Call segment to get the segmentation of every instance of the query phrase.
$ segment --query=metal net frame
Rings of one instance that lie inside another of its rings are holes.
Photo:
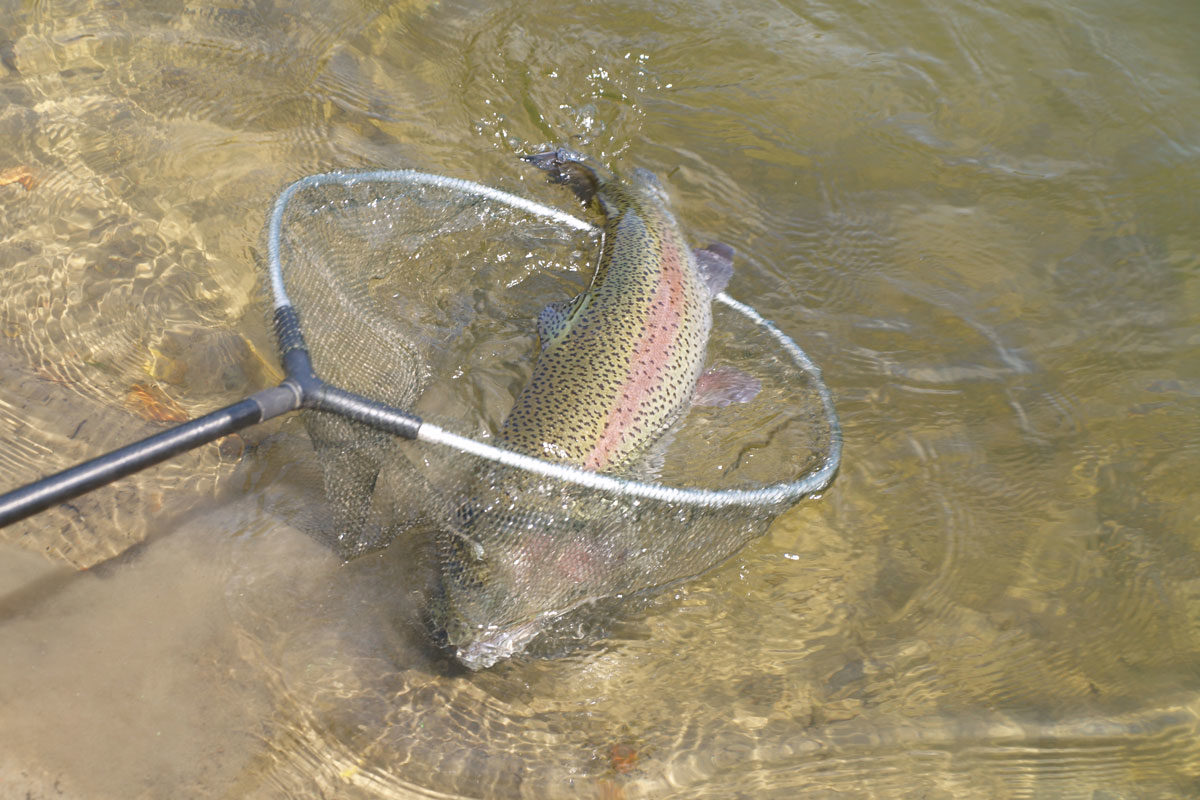
[[[557,481],[620,495],[709,508],[733,506],[762,507],[792,503],[826,489],[839,468],[842,451],[842,435],[834,403],[818,367],[796,342],[753,308],[722,292],[714,298],[769,333],[789,359],[811,380],[821,402],[829,432],[826,453],[821,463],[802,477],[753,489],[704,489],[673,486],[606,475],[525,455],[458,434],[408,413],[370,399],[355,396],[323,383],[309,391],[315,396],[308,407],[331,411],[380,430],[448,448]],[[285,215],[292,198],[301,190],[328,185],[353,186],[366,183],[432,187],[498,203],[578,231],[595,232],[596,226],[562,211],[498,189],[463,179],[411,170],[372,170],[348,172],[340,171],[310,175],[292,183],[278,195],[267,229],[267,263],[281,353],[286,366],[290,355],[305,351],[299,318],[288,294],[282,243]],[[311,365],[300,371],[313,375]]]

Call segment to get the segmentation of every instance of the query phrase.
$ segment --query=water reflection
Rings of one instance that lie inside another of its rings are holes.
[[[1080,6],[1061,1],[997,8],[891,1],[854,6],[396,3],[144,5],[39,2],[0,12],[0,174],[17,176],[0,187],[0,471],[7,486],[155,430],[167,414],[195,415],[271,381],[272,358],[255,261],[267,203],[294,176],[335,167],[415,165],[561,200],[513,165],[513,150],[548,141],[571,143],[621,167],[645,166],[664,176],[689,233],[738,248],[734,291],[808,346],[836,391],[847,432],[846,467],[822,500],[795,509],[732,561],[620,620],[607,640],[563,660],[516,662],[474,676],[454,672],[425,641],[419,613],[425,577],[420,530],[400,548],[345,566],[300,530],[314,510],[304,438],[292,422],[248,434],[246,457],[214,447],[0,533],[0,776],[19,790],[80,796],[216,796],[727,797],[732,796],[1185,797],[1197,794],[1197,670],[1200,594],[1194,477],[1200,462],[1197,242],[1196,58],[1200,24],[1174,3]]]

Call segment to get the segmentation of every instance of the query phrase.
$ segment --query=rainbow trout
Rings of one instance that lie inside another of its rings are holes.
[[[688,247],[670,208],[664,188],[650,171],[636,170],[627,182],[603,176],[571,151],[560,149],[525,158],[604,215],[603,249],[590,288],[574,298],[549,304],[536,319],[540,349],[530,378],[499,431],[502,445],[517,452],[594,471],[628,474],[642,466],[669,429],[694,403],[721,405],[749,400],[758,392],[759,382],[729,368],[704,371],[706,347],[712,324],[711,300],[732,277],[732,250],[718,243],[694,252]],[[533,476],[491,469],[480,476],[457,513],[441,550],[442,597],[434,605],[435,620],[458,659],[471,668],[485,667],[520,650],[552,620],[580,604],[630,589],[616,577],[629,549],[611,512],[589,506],[587,498],[566,498]]]

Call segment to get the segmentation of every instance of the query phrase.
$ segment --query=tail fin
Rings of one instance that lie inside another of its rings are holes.
[[[589,204],[594,200],[599,189],[599,179],[594,169],[585,163],[586,157],[565,147],[524,156],[522,159],[547,172],[552,182],[567,185],[585,204]]]

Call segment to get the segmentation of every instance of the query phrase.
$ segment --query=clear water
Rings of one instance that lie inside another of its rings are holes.
[[[642,165],[662,176],[693,239],[729,241],[739,252],[732,290],[794,335],[824,368],[847,428],[845,465],[830,492],[791,511],[734,559],[625,619],[597,646],[556,661],[516,661],[480,674],[457,673],[428,649],[418,618],[426,568],[409,542],[347,566],[297,528],[321,501],[308,490],[299,424],[266,425],[0,533],[0,796],[147,797],[896,797],[1183,798],[1200,794],[1200,235],[1200,20],[1190,3],[1038,2],[991,7],[940,0],[878,0],[853,4],[223,3],[21,3],[0,12],[0,224],[0,477],[11,486],[240,397],[277,377],[256,265],[267,206],[280,187],[302,174],[338,167],[408,166],[541,193],[513,154],[545,142],[574,144],[622,170]]]

